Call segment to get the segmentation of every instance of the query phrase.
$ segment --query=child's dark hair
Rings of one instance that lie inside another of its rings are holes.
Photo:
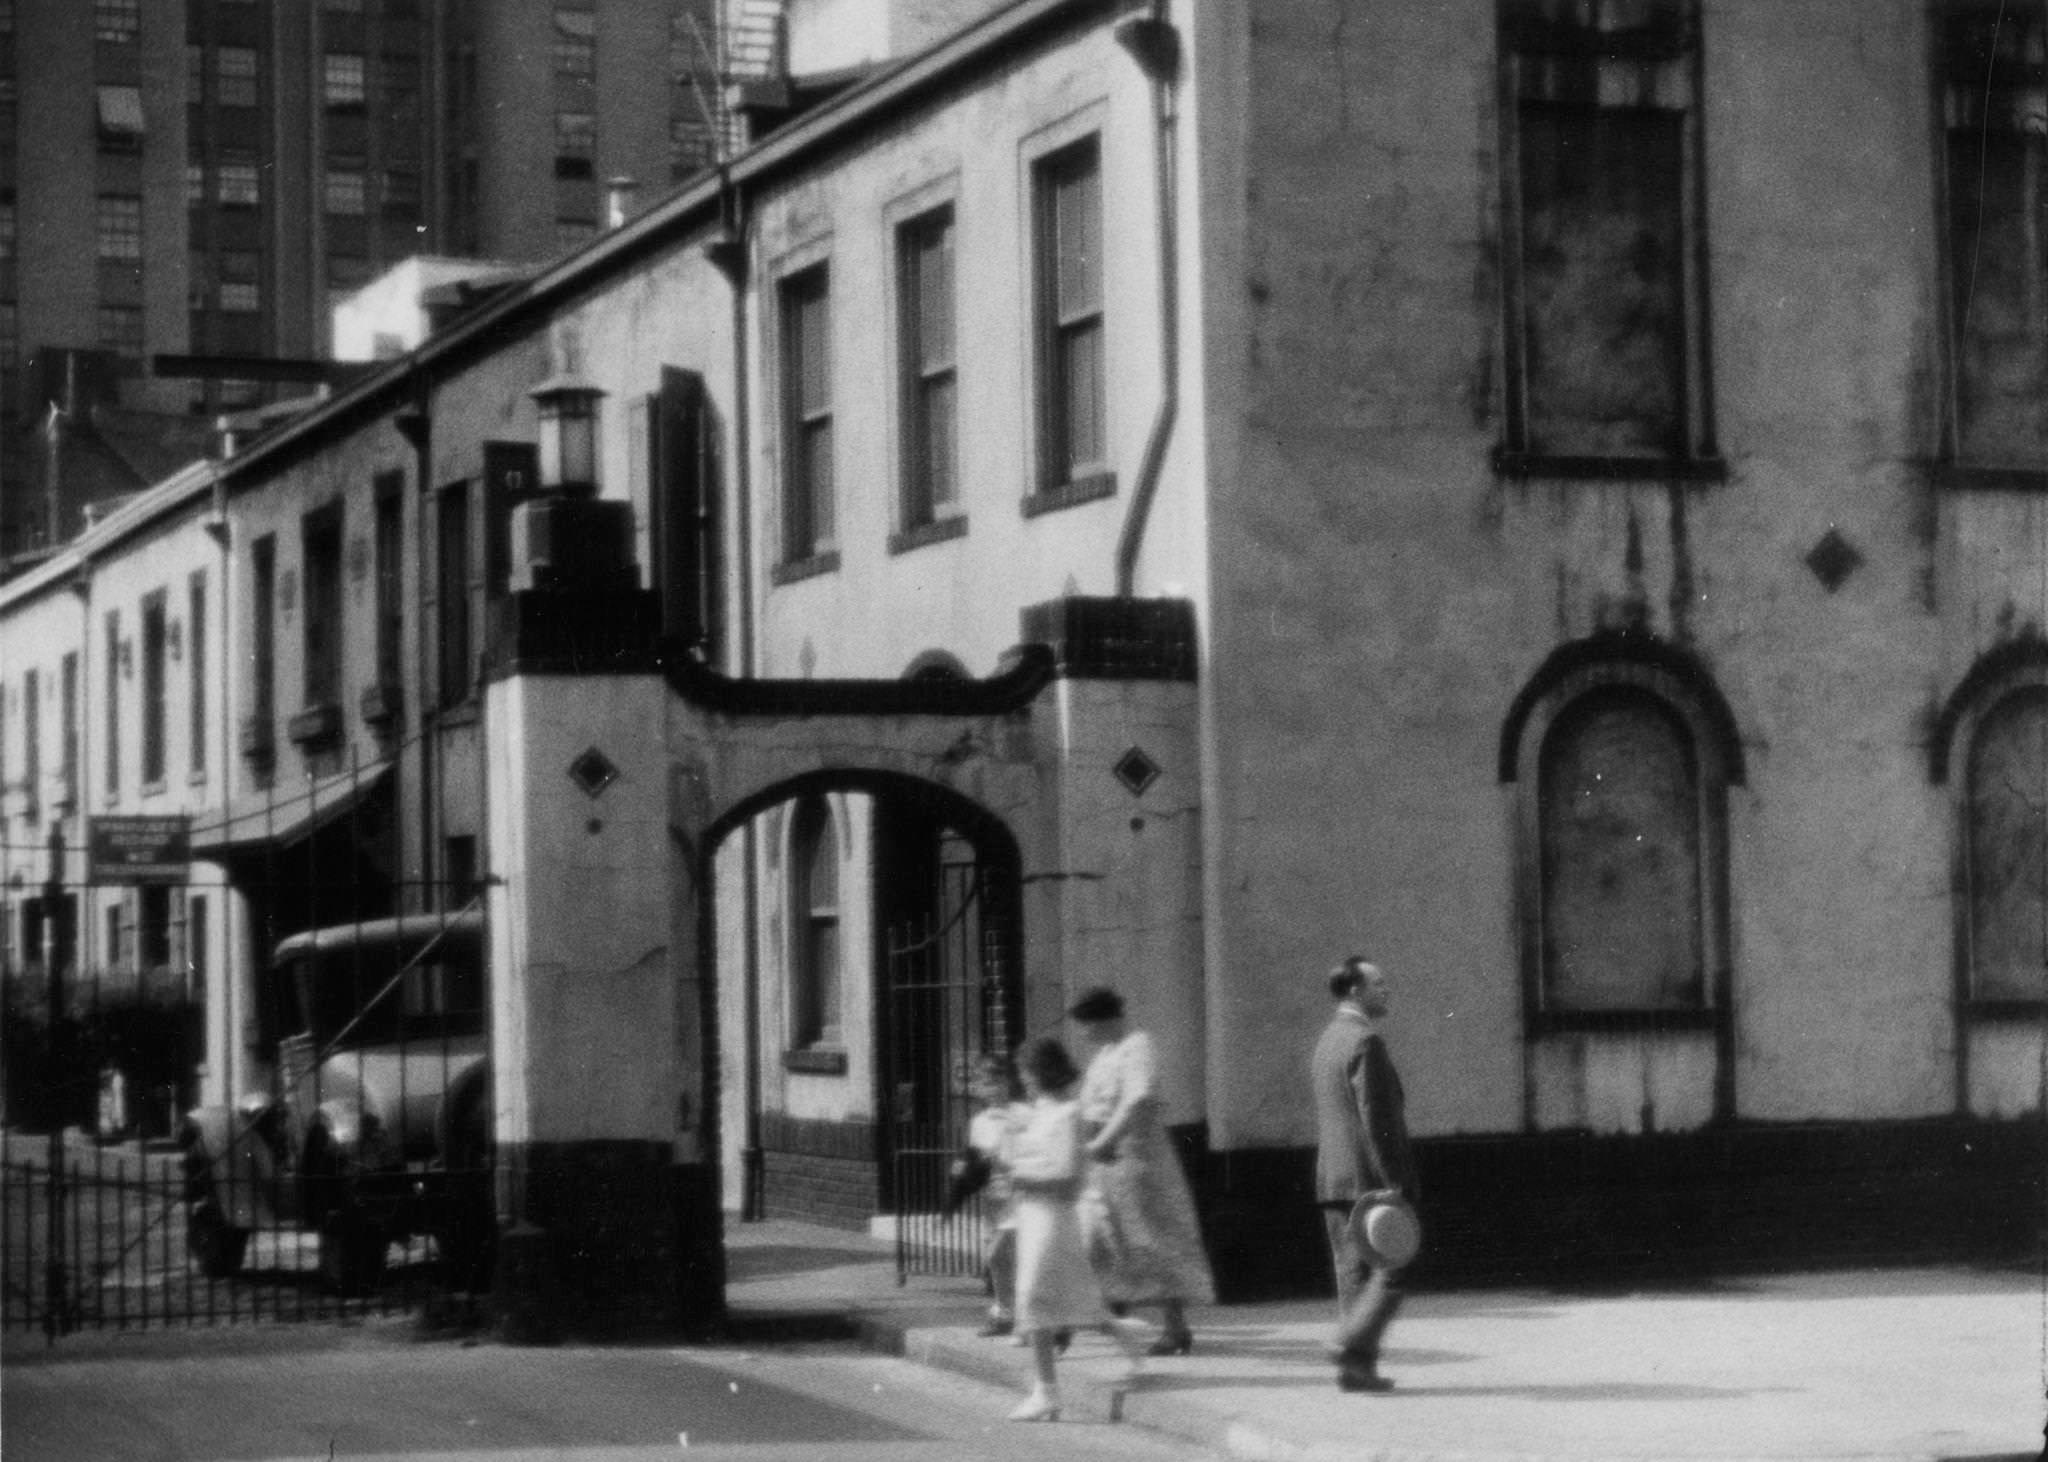
[[[1027,1051],[1023,1064],[1041,1091],[1055,1093],[1074,1085],[1080,1074],[1065,1046],[1055,1038],[1047,1037],[1035,1041]]]

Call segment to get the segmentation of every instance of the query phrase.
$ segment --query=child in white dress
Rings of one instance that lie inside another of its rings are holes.
[[[1056,1370],[1057,1333],[1087,1327],[1100,1327],[1125,1350],[1132,1375],[1138,1366],[1139,1344],[1111,1322],[1087,1254],[1077,1206],[1085,1169],[1074,1088],[1080,1074],[1063,1045],[1047,1038],[1032,1045],[1021,1067],[1031,1100],[1028,1118],[1013,1140],[1011,1175],[1015,1190],[1017,1278],[1016,1330],[1030,1339],[1037,1381],[1029,1396],[1008,1418],[1017,1421],[1057,1421],[1060,1409]]]

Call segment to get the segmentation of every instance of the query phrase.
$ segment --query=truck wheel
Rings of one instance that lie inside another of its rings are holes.
[[[345,1209],[334,1209],[323,1218],[320,1229],[319,1252],[321,1277],[328,1289],[337,1295],[355,1297],[373,1293],[382,1281],[385,1269],[387,1237],[379,1226]]]
[[[249,1230],[232,1226],[213,1199],[209,1198],[196,1203],[188,1216],[188,1252],[205,1277],[217,1279],[232,1277],[239,1271],[250,1234]]]

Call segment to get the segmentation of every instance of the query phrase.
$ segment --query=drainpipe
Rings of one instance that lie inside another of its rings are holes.
[[[726,277],[732,292],[733,359],[735,363],[731,464],[736,574],[735,645],[730,655],[740,676],[752,679],[758,672],[754,639],[752,532],[750,381],[747,221],[742,197],[726,173],[722,180],[722,233],[704,247],[708,260]],[[741,1210],[742,1222],[765,1218],[764,1157],[761,1143],[762,1071],[760,960],[758,927],[757,844],[751,819],[739,829],[742,855],[741,902],[745,1090]]]
[[[1178,306],[1179,301],[1176,156],[1177,106],[1175,87],[1180,65],[1180,36],[1166,16],[1170,0],[1154,0],[1151,15],[1127,19],[1115,28],[1115,38],[1130,53],[1150,80],[1154,115],[1156,209],[1158,216],[1161,394],[1116,552],[1116,594],[1124,599],[1133,595],[1137,563],[1177,416],[1179,355]]]

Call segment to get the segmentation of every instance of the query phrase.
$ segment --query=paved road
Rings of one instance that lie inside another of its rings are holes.
[[[417,1341],[395,1324],[336,1334],[322,1341],[286,1332],[156,1337],[91,1354],[13,1355],[0,1372],[6,1462],[351,1462],[404,1458],[417,1462],[644,1462],[656,1458],[701,1462],[930,1462],[960,1458],[1153,1462],[1203,1455],[1187,1443],[1097,1421],[1031,1427],[1001,1420],[1017,1397],[1010,1392],[841,1344],[794,1344],[755,1348],[512,1348]]]

